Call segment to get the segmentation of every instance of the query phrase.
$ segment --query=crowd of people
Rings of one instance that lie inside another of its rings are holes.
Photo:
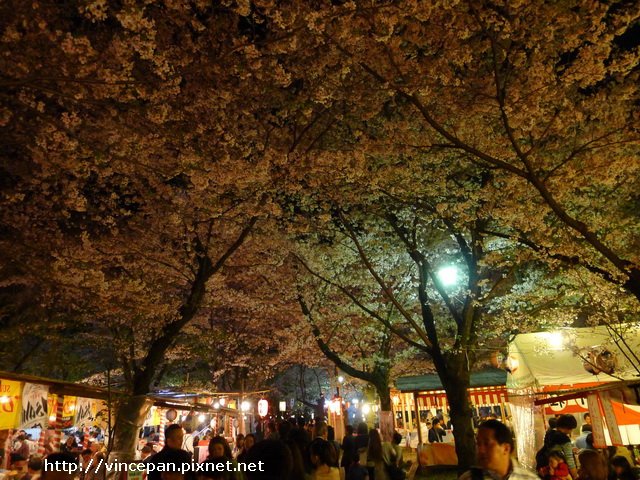
[[[572,441],[572,434],[578,427],[576,418],[572,415],[566,414],[553,417],[549,419],[549,427],[545,435],[543,446],[536,454],[536,469],[540,478],[547,480],[640,480],[639,470],[634,466],[640,460],[634,450],[624,447],[611,447],[600,449],[594,447],[591,419],[589,413],[584,413],[583,418],[584,423],[581,427],[579,436]]]

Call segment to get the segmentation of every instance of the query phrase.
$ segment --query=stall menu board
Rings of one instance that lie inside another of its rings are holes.
[[[21,402],[22,384],[21,382],[6,380],[0,380],[0,430],[11,429],[15,428],[19,422],[21,410]]]

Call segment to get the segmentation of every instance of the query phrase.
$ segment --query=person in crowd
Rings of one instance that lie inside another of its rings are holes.
[[[571,480],[568,466],[565,460],[564,454],[558,450],[552,450],[548,456],[548,466],[543,468],[543,478],[546,480]]]
[[[80,480],[84,480],[88,471],[93,467],[97,469],[98,465],[93,465],[92,459],[94,452],[89,448],[83,450],[80,454],[80,467],[81,465]]]
[[[340,473],[339,469],[333,466],[336,462],[335,454],[334,450],[328,441],[321,438],[316,438],[310,445],[309,451],[311,462],[314,468],[312,479],[315,480],[340,480]]]
[[[576,438],[575,442],[575,447],[579,450],[581,450],[589,448],[587,443],[587,439],[588,435],[592,433],[592,426],[586,424],[582,426],[582,427],[580,436]]]
[[[222,463],[226,466],[230,464],[232,466],[232,470],[237,470],[237,463],[233,458],[231,449],[225,438],[221,436],[217,436],[210,439],[208,450],[208,456],[205,462],[217,465]],[[207,473],[203,473],[205,478],[219,480],[241,480],[242,476],[240,472],[230,471],[225,468],[224,471],[220,471],[221,467],[211,468]]]
[[[61,469],[47,468],[47,464],[53,465],[57,462],[77,463],[77,458],[72,454],[61,452],[56,452],[47,456],[44,462],[42,472],[40,476],[40,480],[74,480],[74,474],[70,473],[68,469]]]
[[[181,449],[190,453],[193,457],[194,451],[194,440],[193,429],[189,423],[185,423],[184,428],[185,433],[183,437],[183,443]]]
[[[583,450],[578,456],[578,461],[580,466],[578,470],[579,480],[607,480],[608,476],[608,470],[606,462],[600,453],[594,450]]]
[[[279,439],[285,442],[287,441],[292,430],[294,426],[290,421],[284,421],[279,424],[277,429],[278,433]]]
[[[572,478],[577,479],[577,468],[573,451],[573,446],[571,442],[570,436],[572,432],[577,426],[577,422],[574,416],[569,414],[564,414],[557,419],[556,428],[545,438],[547,442],[544,446],[547,450],[561,450],[565,458],[571,474]],[[540,468],[548,465],[548,463],[543,465],[539,465]]]
[[[636,468],[633,468],[629,461],[626,457],[622,456],[614,456],[611,461],[611,465],[614,476],[611,476],[616,480],[636,480],[640,479],[640,469]]]
[[[60,450],[63,453],[68,453],[73,455],[77,455],[82,451],[78,444],[74,435],[69,435],[66,439],[66,441],[61,445]]]
[[[286,446],[284,442],[277,440],[264,440],[255,444],[248,453],[247,458],[247,462],[262,466],[262,469],[257,469],[253,472],[247,471],[246,476],[247,480],[304,480],[305,477],[295,476],[293,466],[293,461],[290,449]]]
[[[327,428],[327,439],[333,451],[333,456],[335,463],[330,466],[339,468],[339,463],[340,445],[335,439],[335,431],[332,426],[328,425]]]
[[[443,442],[443,438],[445,433],[440,424],[440,419],[436,417],[432,421],[431,427],[428,432],[428,439],[429,443],[438,443]]]
[[[265,435],[264,439],[271,440],[280,440],[277,427],[275,421],[269,421],[266,426]]]
[[[242,449],[236,458],[239,463],[245,463],[247,455],[250,450],[255,444],[255,436],[252,434],[247,434],[244,439],[243,445]]]
[[[402,436],[398,431],[394,431],[392,439],[392,445],[394,453],[395,461],[397,466],[401,467],[403,463],[403,451],[400,445],[402,441]]]
[[[191,454],[181,448],[183,444],[184,432],[183,428],[177,424],[170,424],[165,430],[165,446],[157,453],[147,458],[146,462],[153,464],[155,468],[150,470],[146,480],[162,480],[158,467],[161,464],[167,463],[168,459],[173,462],[184,463],[190,463],[192,458]],[[193,476],[189,475],[192,480]]]
[[[340,465],[345,471],[345,476],[347,475],[349,468],[355,461],[357,457],[357,449],[355,443],[354,433],[354,429],[352,425],[347,425],[345,428],[345,435],[341,446],[342,454]]]
[[[390,480],[387,470],[387,466],[394,463],[393,454],[393,447],[387,442],[383,443],[379,432],[375,429],[371,429],[369,432],[369,441],[367,453],[367,466],[369,477],[378,480]]]
[[[233,458],[237,459],[238,456],[242,451],[244,447],[245,438],[244,434],[240,433],[236,436],[232,453]]]
[[[292,459],[292,463],[291,478],[295,478],[304,479],[308,478],[306,466],[305,465],[303,452],[300,448],[297,442],[293,439],[293,433],[298,429],[292,429],[288,438],[284,443],[288,448],[291,454]],[[307,470],[311,473],[311,467]]]
[[[538,476],[521,467],[513,457],[514,444],[511,432],[507,426],[496,420],[489,420],[480,424],[476,435],[477,461],[478,467],[471,468],[461,476],[459,480],[474,480],[482,478],[486,480],[499,479],[520,480],[539,480]]]
[[[144,460],[154,453],[154,451],[151,445],[147,444],[141,450],[140,456],[140,460]]]
[[[326,422],[322,421],[317,421],[314,426],[313,431],[313,438],[314,440],[318,438],[320,438],[326,440],[328,439],[328,428]]]
[[[27,464],[27,473],[20,480],[39,480],[41,476],[43,465],[43,459],[38,456],[32,456]]]
[[[13,450],[10,455],[10,459],[11,467],[15,469],[22,469],[24,465],[29,458],[29,446],[26,440],[26,434],[22,431],[17,437],[13,445]]]
[[[360,464],[359,457],[356,457],[354,462],[350,466],[348,471],[345,476],[345,480],[370,480],[368,469],[364,466]]]
[[[586,412],[583,416],[583,424],[581,427],[581,433],[586,431],[586,427],[590,427],[592,426],[591,423],[591,417],[589,412]],[[588,430],[592,432],[591,428]]]
[[[546,445],[548,442],[548,437],[556,430],[557,422],[557,417],[549,417],[548,422],[549,428],[546,430],[543,443]]]

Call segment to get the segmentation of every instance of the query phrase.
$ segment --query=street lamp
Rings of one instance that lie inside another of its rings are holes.
[[[451,265],[449,266],[443,267],[438,270],[437,275],[439,280],[444,287],[450,287],[455,285],[458,281],[458,267]]]

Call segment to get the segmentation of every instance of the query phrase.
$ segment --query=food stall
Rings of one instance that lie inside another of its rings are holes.
[[[392,390],[392,405],[396,429],[402,433],[406,440],[406,444],[412,448],[417,448],[427,465],[457,465],[457,460],[452,432],[447,426],[449,415],[449,407],[445,391],[437,374],[401,377],[396,380],[396,390]],[[469,394],[476,420],[492,414],[506,421],[509,415],[507,403],[506,378],[506,371],[498,368],[489,368],[471,373]],[[435,417],[441,418],[447,433],[442,444],[428,444],[426,436],[426,423]]]
[[[640,324],[606,326],[584,328],[567,328],[551,332],[540,332],[518,335],[510,342],[504,365],[508,372],[507,385],[513,420],[518,458],[527,467],[534,466],[535,452],[541,447],[548,417],[552,415],[566,413],[575,415],[579,426],[582,422],[583,414],[589,411],[592,421],[594,445],[600,447],[611,445],[627,445],[640,443],[640,409],[637,405],[638,401],[640,337]]]

